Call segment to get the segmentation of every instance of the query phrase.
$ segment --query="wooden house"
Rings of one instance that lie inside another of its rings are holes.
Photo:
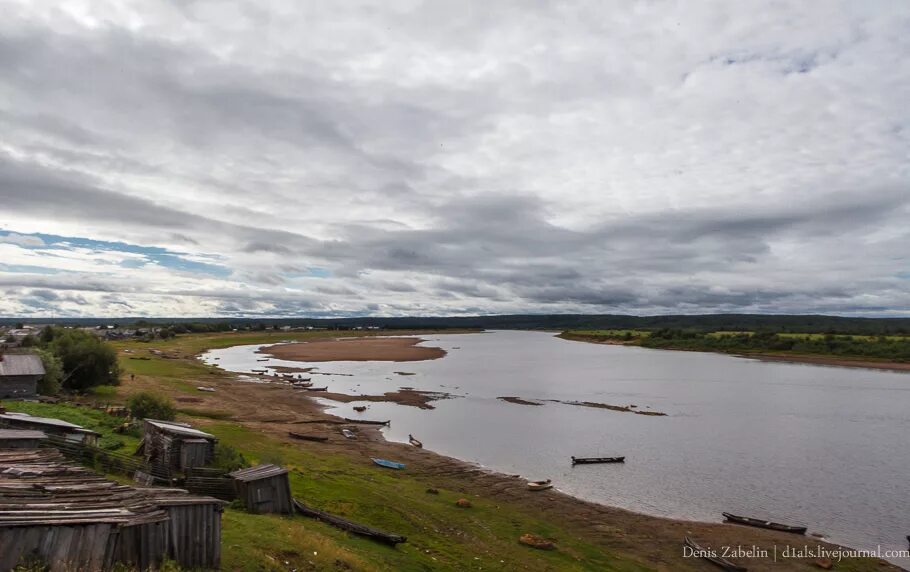
[[[161,488],[137,488],[110,481],[81,466],[68,463],[58,451],[53,449],[17,449],[0,451],[0,523],[0,570],[10,570],[25,559],[40,560],[50,572],[78,570],[105,571],[124,568],[144,570],[157,569],[167,558],[188,569],[214,569],[220,565],[221,515],[224,503],[214,498],[189,495],[185,490]]]
[[[37,449],[43,442],[47,441],[47,435],[41,431],[29,430],[5,429],[0,429],[0,449]]]
[[[40,357],[34,354],[5,354],[0,351],[0,399],[18,399],[33,398],[37,396],[37,382],[46,374]]]
[[[234,481],[238,497],[249,511],[255,513],[268,513],[293,514],[293,505],[288,476],[288,470],[272,464],[266,464],[231,472],[230,476]]]
[[[0,413],[0,427],[41,431],[47,435],[59,436],[68,441],[96,446],[101,434],[72,423],[57,419],[32,416],[26,413],[10,412]]]
[[[156,475],[169,475],[175,472],[211,464],[214,460],[214,449],[217,439],[212,435],[198,430],[185,423],[145,419],[144,434],[138,453],[142,454]]]

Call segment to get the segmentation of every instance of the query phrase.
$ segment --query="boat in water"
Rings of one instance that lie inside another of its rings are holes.
[[[550,479],[545,480],[537,481],[529,481],[527,484],[528,489],[532,491],[540,491],[549,489],[553,487]]]
[[[400,470],[405,468],[407,466],[405,464],[384,459],[376,458],[371,458],[374,464],[384,467],[394,469]]]
[[[354,411],[359,412],[363,412],[366,410],[366,406],[354,406],[353,409]]]
[[[418,448],[422,448],[423,446],[422,442],[413,437],[413,435],[409,434],[409,443],[414,446]]]
[[[573,466],[577,464],[590,464],[613,463],[624,463],[625,456],[613,457],[599,457],[585,458],[572,456],[571,461]]]
[[[702,558],[728,572],[747,572],[747,568],[738,565],[724,558],[717,556],[713,556],[716,552],[702,547],[686,536],[684,540],[685,545],[693,551],[693,555]]]
[[[807,526],[797,526],[789,525],[758,519],[731,514],[724,511],[722,514],[727,521],[743,525],[769,529],[783,532],[787,532],[797,534],[805,534],[807,530]]]

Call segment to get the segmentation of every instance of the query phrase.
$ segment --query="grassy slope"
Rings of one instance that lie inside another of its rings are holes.
[[[212,420],[211,412],[202,412],[202,416],[185,416],[185,420],[197,423],[256,462],[278,462],[291,469],[291,482],[294,496],[309,504],[379,528],[406,535],[409,542],[392,548],[354,536],[308,518],[249,514],[232,508],[225,511],[223,534],[223,567],[228,570],[348,569],[365,570],[515,570],[648,570],[629,557],[607,553],[595,544],[535,516],[530,509],[472,497],[473,508],[463,509],[454,506],[460,494],[443,488],[438,496],[425,493],[428,484],[404,472],[383,470],[346,455],[326,454],[304,444],[289,444],[235,422]],[[153,356],[146,350],[154,348],[173,355],[188,356],[210,348],[331,336],[335,332],[314,332],[294,334],[265,332],[252,334],[222,334],[183,336],[160,343],[119,342],[118,349],[130,349],[132,354],[123,354],[124,384],[119,390],[121,397],[130,391],[129,375],[148,377],[169,390],[196,394],[195,386],[204,383],[211,369],[199,362]],[[533,550],[517,543],[519,535],[530,532],[558,540],[559,550],[551,552]],[[132,356],[149,356],[149,360],[128,359]]]

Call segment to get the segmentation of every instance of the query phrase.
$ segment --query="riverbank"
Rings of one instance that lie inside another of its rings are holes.
[[[409,537],[409,541],[393,550],[336,532],[322,524],[303,519],[268,518],[229,510],[225,525],[225,569],[288,569],[279,565],[285,560],[302,569],[340,568],[335,559],[356,570],[484,569],[571,570],[704,570],[708,565],[699,560],[682,558],[682,538],[687,534],[705,546],[734,545],[772,547],[816,545],[815,539],[716,523],[700,523],[658,518],[579,500],[555,491],[529,492],[520,478],[491,472],[477,466],[398,443],[386,442],[377,428],[357,426],[358,440],[350,441],[341,436],[337,417],[326,414],[307,392],[296,391],[284,384],[240,383],[235,375],[203,365],[193,357],[208,347],[276,342],[288,336],[234,337],[227,336],[185,336],[157,345],[180,358],[164,359],[150,354],[150,360],[121,360],[127,375],[136,375],[118,390],[119,397],[146,388],[177,397],[193,395],[192,409],[183,409],[184,419],[210,431],[254,461],[278,462],[292,469],[292,490],[308,503]],[[805,570],[812,560],[743,560],[750,570]],[[557,551],[538,551],[518,544],[518,537],[528,532],[556,540]],[[406,471],[394,472],[373,467],[369,457],[383,457],[407,463]],[[888,570],[870,559],[839,563],[838,570]],[[288,437],[288,431],[328,437],[325,443],[300,442]],[[118,346],[134,355],[149,346],[126,341]],[[242,535],[237,530],[274,530],[274,543],[269,535]],[[453,505],[458,498],[468,498],[474,507],[464,510]],[[197,393],[195,386],[203,383],[216,389],[214,393]],[[440,490],[440,495],[427,495],[428,487]]]
[[[689,351],[709,353],[717,353],[758,360],[809,364],[836,367],[861,368],[901,372],[910,372],[910,362],[880,360],[871,358],[838,356],[821,354],[810,354],[783,352],[749,352],[738,350],[728,351],[706,348],[696,348],[670,345],[659,347],[644,346],[641,342],[642,338],[627,339],[622,337],[612,338],[597,336],[592,336],[570,332],[563,332],[556,336],[565,340],[607,345],[637,346],[652,349],[679,351]]]

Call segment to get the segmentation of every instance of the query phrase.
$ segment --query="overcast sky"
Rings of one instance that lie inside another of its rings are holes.
[[[300,2],[295,0],[134,2],[0,1],[0,316],[311,316],[512,313],[667,313],[734,312],[910,315],[910,1],[683,2]]]

